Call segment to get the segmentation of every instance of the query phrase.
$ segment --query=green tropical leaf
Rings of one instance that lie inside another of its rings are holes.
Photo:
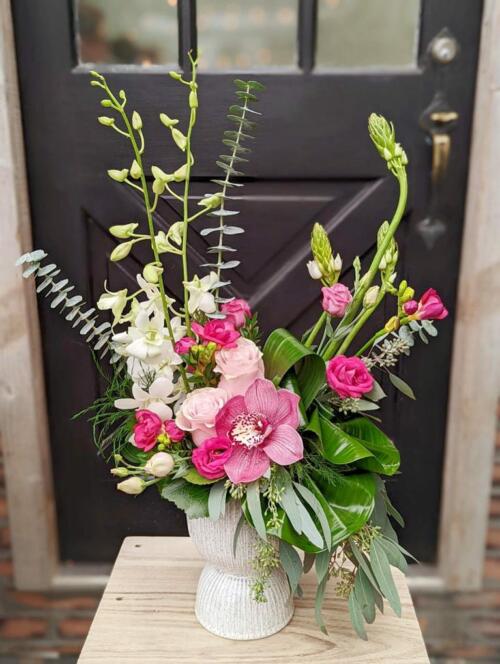
[[[183,475],[183,479],[193,484],[202,485],[209,485],[214,484],[218,480],[211,480],[204,477],[199,474],[197,470],[194,467],[189,469],[187,473]]]
[[[361,459],[356,465],[371,471],[384,474],[389,476],[393,475],[398,471],[400,463],[400,455],[398,450],[390,439],[369,419],[362,417],[358,417],[338,425],[340,429],[362,443],[363,446],[373,455],[371,458]]]
[[[337,425],[329,421],[315,410],[310,419],[308,430],[312,431],[318,436],[322,455],[330,462],[337,465],[346,465],[374,455],[357,439],[346,432]]]
[[[304,408],[308,408],[325,382],[325,364],[322,358],[304,345],[285,329],[277,329],[270,334],[263,349],[263,356],[267,377],[278,385],[289,370],[296,366],[297,379]]]
[[[167,483],[161,490],[161,497],[174,503],[177,507],[185,512],[187,518],[200,518],[208,516],[208,508],[209,490],[204,486],[191,484],[180,478]]]

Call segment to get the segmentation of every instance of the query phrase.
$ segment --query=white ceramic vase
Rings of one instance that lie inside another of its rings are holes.
[[[294,611],[293,600],[285,573],[281,567],[273,571],[265,590],[266,602],[262,603],[256,602],[251,595],[251,586],[256,574],[251,563],[255,556],[258,536],[254,530],[245,523],[241,528],[238,538],[236,552],[233,556],[233,541],[236,528],[242,514],[241,507],[235,500],[226,505],[225,515],[217,521],[212,521],[208,518],[188,519],[188,529],[193,542],[206,563],[200,576],[197,591],[195,609],[197,619],[204,628],[221,637],[237,640],[247,640],[264,638],[281,630],[291,620]]]

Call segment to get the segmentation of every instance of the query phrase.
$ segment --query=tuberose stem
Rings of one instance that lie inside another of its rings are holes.
[[[309,348],[313,343],[315,339],[321,328],[326,320],[327,312],[324,311],[319,318],[305,342],[304,345]]]

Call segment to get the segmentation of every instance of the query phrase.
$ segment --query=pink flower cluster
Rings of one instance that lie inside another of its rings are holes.
[[[159,435],[164,434],[171,442],[179,442],[184,438],[185,432],[179,428],[173,420],[168,420],[164,421],[155,413],[146,409],[136,410],[135,416],[136,418],[136,423],[133,428],[133,441],[136,446],[146,452],[150,451],[156,445]]]

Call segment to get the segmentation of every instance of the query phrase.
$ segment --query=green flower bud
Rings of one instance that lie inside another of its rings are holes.
[[[112,252],[110,256],[110,261],[117,262],[127,257],[132,249],[133,244],[132,240],[128,242],[122,243],[116,246]]]
[[[139,225],[138,223],[131,223],[127,224],[121,225],[116,225],[109,228],[109,233],[113,236],[120,239],[125,239],[131,236],[131,235]]]
[[[114,468],[110,470],[111,474],[118,477],[123,478],[127,477],[130,473],[130,472],[127,468],[123,467],[117,467],[119,468]]]
[[[175,71],[170,71],[169,74],[172,79],[180,81],[182,79],[182,75],[179,73]]]
[[[134,179],[138,179],[141,177],[142,171],[142,170],[136,160],[134,158],[134,160],[130,169],[130,174]]]
[[[185,135],[179,130],[174,127],[170,127],[171,131],[172,137],[177,146],[183,151],[186,149],[187,139]]]
[[[155,179],[164,182],[169,183],[173,181],[174,179],[174,175],[165,173],[162,169],[156,166],[152,166],[151,169],[152,174]]]
[[[407,157],[403,149],[399,143],[396,143],[394,127],[393,124],[388,122],[383,116],[373,113],[369,116],[368,125],[368,129],[370,137],[380,155],[387,163],[388,169],[395,174],[408,163]]]
[[[137,131],[141,130],[143,125],[141,116],[138,112],[134,110],[132,116],[132,123],[133,129]]]
[[[107,171],[109,177],[114,180],[118,182],[124,182],[127,178],[129,173],[128,169],[116,170],[118,169],[112,169]]]
[[[174,172],[173,177],[174,181],[177,182],[181,182],[185,180],[186,179],[187,169],[187,165],[185,164],[182,166]]]
[[[399,285],[398,290],[398,294],[401,298],[402,297],[408,285],[407,281],[406,280],[402,280]]]
[[[411,287],[407,287],[401,297],[401,303],[405,303],[413,299],[415,294],[415,290]]]
[[[213,194],[215,195],[210,195],[206,196],[199,201],[197,205],[205,207],[209,209],[214,209],[220,206],[221,198],[218,194]]]
[[[190,94],[189,95],[189,104],[190,108],[198,108],[198,98],[196,90],[191,90]]]
[[[161,122],[165,127],[170,128],[178,124],[179,120],[170,118],[167,114],[163,113],[161,113],[159,117]]]
[[[367,290],[363,299],[363,305],[365,308],[372,307],[376,302],[379,294],[380,287],[376,285],[371,287]]]
[[[156,195],[162,195],[165,190],[165,182],[162,180],[154,180],[152,187],[153,193]]]
[[[144,266],[143,272],[143,276],[146,281],[154,284],[158,283],[160,275],[163,273],[163,267],[160,266],[154,263],[151,263]]]
[[[115,119],[110,117],[105,116],[102,116],[98,117],[98,122],[103,125],[106,126],[113,126],[115,123]]]
[[[102,107],[109,108],[113,106],[113,105],[112,101],[108,99],[104,99],[100,101]]]
[[[315,223],[311,235],[311,248],[313,257],[321,272],[323,277],[328,283],[330,285],[334,283],[336,278],[333,255],[331,245],[327,234],[324,228],[319,223]]]

